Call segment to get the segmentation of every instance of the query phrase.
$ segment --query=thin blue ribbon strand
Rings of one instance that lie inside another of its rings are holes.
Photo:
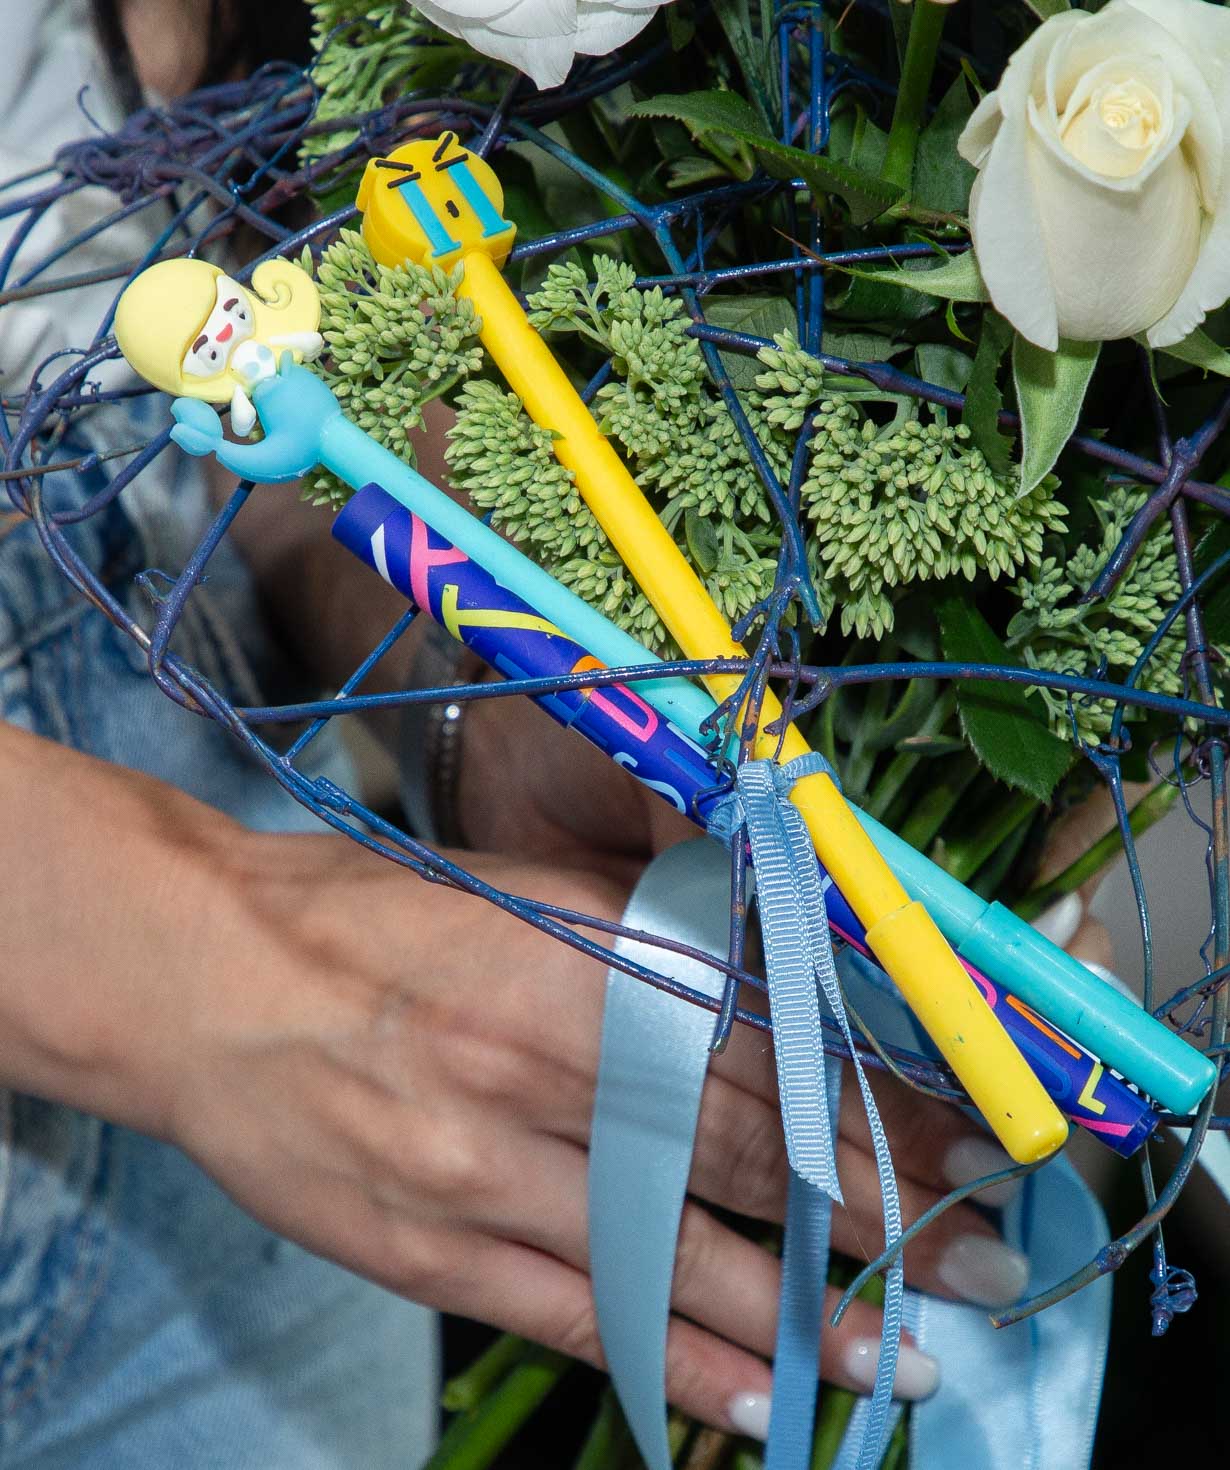
[[[805,1470],[811,1463],[821,1354],[821,1338],[830,1246],[832,1206],[830,1199],[791,1169],[789,1177],[777,1331],[774,1356],[771,1414],[764,1470]],[[830,1068],[826,1082],[828,1118],[835,1129],[840,1105],[841,1067]]]
[[[809,833],[799,812],[789,802],[789,791],[799,778],[833,770],[820,754],[811,752],[782,766],[767,760],[747,762],[739,768],[734,790],[716,806],[709,820],[710,834],[724,842],[740,826],[746,826],[756,876],[783,1122],[790,1165],[805,1181],[836,1202],[842,1202],[835,1160],[835,1127],[826,1107],[826,1072],[820,1014],[821,993],[850,1050],[869,1125],[881,1191],[886,1242],[895,1240],[901,1233],[900,1203],[888,1143],[871,1089],[855,1048],[832,952],[823,889]],[[900,1258],[887,1273],[882,1336],[876,1379],[858,1460],[859,1470],[876,1470],[888,1429],[901,1326],[904,1280]],[[773,1413],[768,1453],[775,1470],[804,1470],[809,1463],[815,1392],[814,1376],[809,1410],[800,1413],[798,1393],[790,1392],[791,1409]],[[801,1306],[783,1301],[782,1320],[796,1324],[778,1346],[786,1360],[775,1365],[775,1377],[783,1367],[794,1382],[796,1360],[817,1349],[804,1340]]]

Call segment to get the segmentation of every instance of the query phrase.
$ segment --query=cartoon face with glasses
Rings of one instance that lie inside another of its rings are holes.
[[[275,374],[282,354],[290,353],[296,361],[312,360],[324,345],[319,333],[320,301],[314,282],[301,267],[280,259],[265,261],[254,270],[250,289],[240,284],[218,267],[196,258],[160,262],[140,274],[122,295],[116,312],[115,333],[124,356],[140,375],[164,391],[213,403],[230,402],[232,430],[246,436],[257,419],[249,394],[254,385]]]
[[[501,266],[512,247],[517,227],[502,217],[503,195],[497,175],[483,159],[462,147],[451,131],[436,139],[416,140],[400,146],[384,158],[369,161],[356,200],[363,215],[362,234],[377,261],[391,267],[410,262],[447,269],[469,251],[481,250]]]

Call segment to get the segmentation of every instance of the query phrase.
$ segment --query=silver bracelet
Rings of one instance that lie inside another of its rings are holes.
[[[411,831],[423,840],[447,847],[466,846],[458,818],[457,791],[462,759],[465,702],[441,697],[438,701],[407,703],[401,715],[399,742],[399,783],[402,805]],[[446,688],[472,682],[482,667],[476,656],[436,624],[426,624],[411,671],[410,688]]]

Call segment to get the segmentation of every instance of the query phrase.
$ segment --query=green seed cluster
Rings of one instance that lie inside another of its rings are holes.
[[[741,393],[742,405],[776,474],[785,480],[799,429],[814,416],[815,426],[802,496],[810,568],[825,612],[840,604],[843,631],[880,637],[892,630],[895,598],[908,585],[954,575],[1000,577],[1040,563],[1045,533],[1062,529],[1065,515],[1051,480],[1027,497],[994,475],[963,429],[901,402],[889,424],[878,424],[858,395],[834,393],[815,360],[786,334],[760,353],[760,374]],[[576,491],[572,476],[554,457],[550,434],[534,425],[515,396],[483,377],[474,308],[454,295],[457,277],[416,267],[389,270],[375,263],[359,235],[344,231],[317,266],[327,353],[317,366],[354,421],[407,461],[424,402],[445,395],[457,410],[446,451],[454,484],[565,583],[657,652],[673,655],[678,649]],[[656,289],[640,290],[630,265],[599,255],[590,274],[577,263],[555,263],[529,301],[531,320],[543,332],[585,341],[611,359],[611,374],[593,398],[593,412],[728,619],[735,622],[768,598],[776,575],[779,534],[770,504],[730,413],[712,384],[682,303]],[[349,492],[330,475],[319,471],[306,486],[311,499],[339,505]]]
[[[325,252],[316,269],[322,309],[321,328],[327,351],[318,368],[350,419],[408,463],[415,462],[410,433],[422,425],[422,405],[442,395],[482,367],[482,353],[477,341],[478,323],[471,303],[454,295],[461,267],[451,274],[412,265],[392,270],[376,263],[359,234],[345,230]],[[344,504],[351,492],[329,472],[319,471],[305,482],[305,496],[315,503]]]
[[[372,0],[312,0],[313,79],[320,93],[313,123],[322,124],[366,113],[436,80],[448,85],[467,49],[449,42],[409,4],[376,3]],[[301,143],[301,157],[307,162],[332,152],[358,136],[352,127],[334,131],[314,130]]]
[[[811,413],[815,421],[810,468],[802,488],[802,509],[814,528],[814,562],[842,609],[842,631],[879,638],[893,629],[893,591],[910,584],[959,575],[972,580],[981,572],[993,579],[1039,563],[1045,532],[1062,530],[1066,515],[1051,478],[1023,498],[1013,480],[995,476],[980,451],[969,445],[969,430],[936,419],[924,423],[914,405],[902,405],[891,422],[881,427],[851,399],[826,393],[820,367],[790,337],[778,337],[776,348],[759,354],[768,371],[756,377],[770,422],[785,431],[796,431]]]
[[[1047,556],[1031,578],[1020,578],[1013,589],[1021,607],[1008,626],[1009,645],[1019,649],[1029,666],[1050,671],[1088,675],[1105,667],[1105,677],[1120,682],[1138,659],[1162,616],[1181,594],[1177,560],[1168,525],[1163,519],[1143,544],[1108,599],[1084,606],[1076,600],[1101,570],[1148,493],[1142,490],[1090,501],[1098,522],[1095,538],[1075,549],[1063,562]],[[1139,678],[1139,687],[1152,692],[1181,696],[1184,629],[1180,618],[1163,639]],[[1077,735],[1084,742],[1096,742],[1108,733],[1116,706],[1108,700],[1074,702]],[[1063,694],[1042,689],[1054,731],[1069,740],[1073,733],[1068,701]]]

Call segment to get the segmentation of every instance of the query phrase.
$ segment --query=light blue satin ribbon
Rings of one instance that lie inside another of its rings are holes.
[[[714,1026],[713,1014],[614,969],[608,971],[601,1053],[590,1149],[589,1180],[589,1235],[591,1272],[600,1338],[610,1375],[638,1448],[649,1470],[671,1470],[665,1407],[666,1342],[677,1237]],[[703,838],[668,849],[649,865],[634,891],[623,919],[625,926],[670,937],[717,956],[726,954],[729,928],[729,857]],[[725,977],[697,960],[619,937],[616,951],[715,999],[722,994]]]
[[[822,886],[812,841],[801,815],[788,799],[793,784],[807,775],[833,771],[823,757],[813,751],[782,766],[764,759],[740,765],[734,791],[716,806],[708,824],[711,835],[727,843],[739,826],[746,826],[756,878],[783,1120],[790,1165],[806,1182],[835,1201],[842,1202],[835,1160],[835,1127],[826,1107],[826,1073],[820,1005],[822,995],[849,1048],[868,1120],[880,1184],[886,1241],[894,1241],[901,1233],[900,1205],[890,1152],[875,1100],[855,1049],[833,957]],[[886,1438],[899,1343],[904,1281],[900,1258],[887,1273],[882,1341],[871,1405],[859,1460],[860,1470],[876,1470]],[[767,1463],[777,1470],[808,1466],[816,1381],[813,1374],[810,1411],[804,1414],[798,1394],[792,1393],[793,1412],[773,1413]],[[787,1366],[792,1380],[800,1375],[793,1365],[816,1349],[802,1336],[802,1311],[783,1301],[782,1315],[800,1322],[800,1329],[778,1344],[775,1373]],[[797,1219],[787,1219],[786,1251],[790,1252],[792,1229],[815,1231],[814,1206],[799,1194]]]
[[[665,1424],[665,1345],[675,1244],[714,1020],[705,1012],[614,971],[608,975],[608,1004],[591,1161],[591,1261],[601,1332],[616,1387],[649,1470],[670,1470]],[[911,1470],[1055,1470],[1084,1470],[1090,1458],[1108,1330],[1110,1283],[1108,1277],[1025,1324],[996,1333],[981,1309],[906,1292],[903,1323],[942,1364],[938,1393],[912,1410]],[[671,850],[647,869],[625,916],[627,923],[721,954],[727,941],[729,856],[714,844],[696,842]],[[1034,1176],[1005,1218],[1008,1239],[1031,1256],[1031,1291],[1058,1280],[1107,1241],[1106,1226],[1088,1191],[1063,1159]],[[782,1268],[787,1281],[795,1266],[814,1299],[795,1312],[784,1301],[775,1374],[773,1428],[787,1383],[781,1353],[783,1331],[798,1345],[797,1363],[819,1339],[804,1326],[823,1291],[821,1237],[829,1202],[796,1178],[790,1194],[818,1201],[821,1213],[800,1233],[793,1218]],[[848,950],[837,961],[843,988],[882,1041],[927,1053],[931,1046],[883,973]],[[860,1400],[838,1459],[838,1470],[873,1464],[899,1411],[894,1403],[878,1415],[874,1399]],[[618,949],[716,998],[722,978],[698,962],[620,940]],[[835,1123],[838,1068],[828,1068],[830,1112]]]

